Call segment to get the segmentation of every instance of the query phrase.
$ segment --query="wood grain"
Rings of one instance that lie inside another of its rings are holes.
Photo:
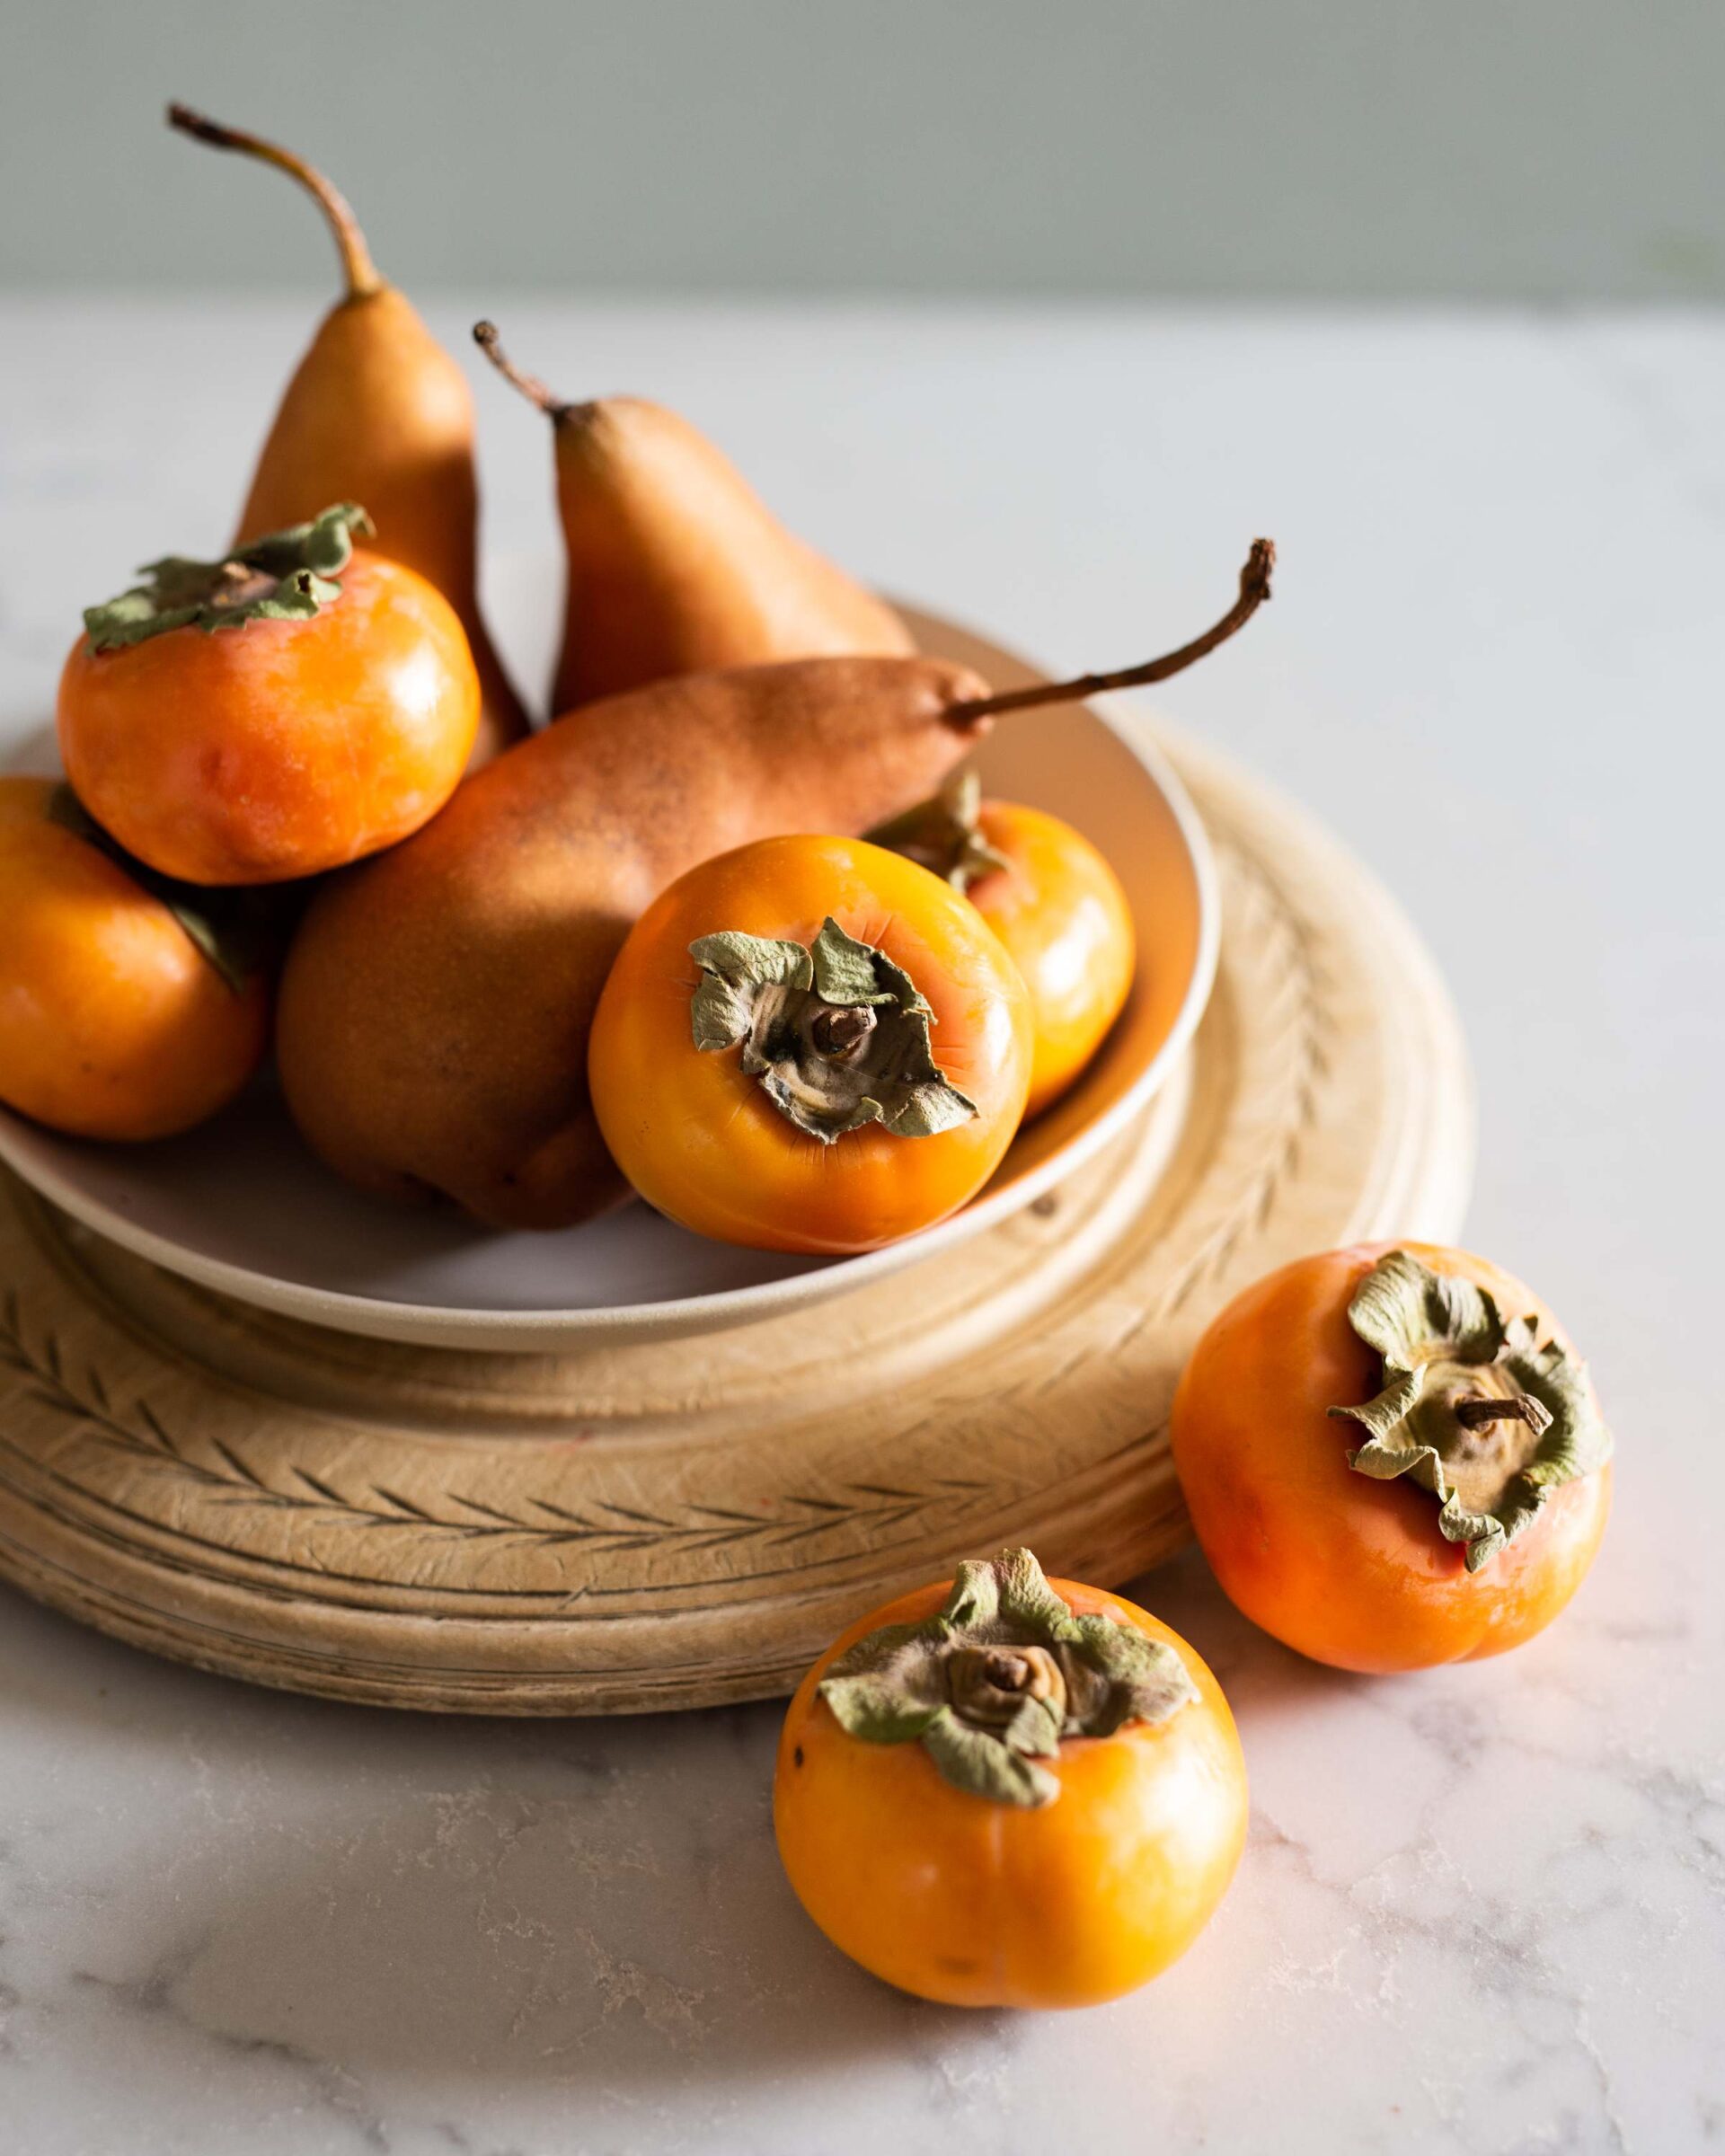
[[[1217,844],[1226,909],[1218,990],[1182,1075],[1136,1128],[1037,1207],[971,1243],[813,1312],[717,1336],[555,1357],[470,1354],[363,1341],[228,1303],[74,1228],[8,1176],[0,1201],[0,1573],[46,1602],[143,1647],[230,1674],[340,1698],[428,1709],[557,1714],[688,1706],[784,1692],[827,1639],[858,1611],[1007,1541],[1031,1542],[1050,1570],[1117,1584],[1172,1552],[1187,1532],[1166,1447],[1166,1414],[1180,1365],[1208,1316],[1253,1276],[1301,1252],[1370,1234],[1454,1234],[1471,1170],[1472,1087],[1453,1012],[1418,941],[1384,894],[1303,815],[1207,754],[1170,745]]]

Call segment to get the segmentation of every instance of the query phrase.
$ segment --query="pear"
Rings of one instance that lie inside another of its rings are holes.
[[[288,387],[256,468],[234,543],[310,520],[332,500],[362,504],[376,530],[371,547],[424,575],[448,598],[466,631],[482,685],[482,720],[471,763],[480,764],[528,730],[526,712],[499,659],[480,614],[477,588],[477,493],[473,397],[464,372],[432,336],[403,293],[379,276],[349,205],[322,173],[286,149],[174,104],[168,108],[170,124],[207,145],[251,155],[291,175],[313,196],[329,220],[347,288],[325,317]]]
[[[323,886],[291,946],[278,1005],[277,1057],[288,1107],[314,1150],[361,1188],[399,1199],[442,1196],[497,1227],[566,1227],[617,1202],[626,1188],[602,1141],[587,1091],[587,1042],[601,989],[631,925],[659,892],[699,862],[758,838],[801,832],[857,835],[934,791],[1001,712],[1062,702],[1096,690],[1166,678],[1223,641],[1268,597],[1271,549],[1257,542],[1230,613],[1193,643],[1137,669],[993,694],[969,669],[921,656],[824,658],[677,676],[580,707],[471,777],[434,819],[404,843]]]
[[[473,335],[500,372],[552,420],[568,574],[565,632],[550,705],[554,713],[672,675],[811,657],[910,653],[915,646],[906,625],[891,607],[785,529],[723,455],[688,421],[661,405],[631,396],[567,404],[507,359],[491,323],[481,322]]]

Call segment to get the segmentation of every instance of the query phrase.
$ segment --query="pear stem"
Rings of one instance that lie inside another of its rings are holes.
[[[955,726],[967,727],[1003,713],[1083,699],[1092,694],[1159,682],[1184,670],[1233,636],[1270,596],[1270,579],[1275,561],[1275,543],[1267,538],[1255,539],[1241,572],[1239,596],[1228,612],[1202,635],[1173,651],[1134,667],[1110,673],[1094,673],[1064,682],[1041,684],[951,704],[943,716]]]
[[[560,421],[575,407],[555,397],[544,382],[517,367],[504,352],[497,328],[490,320],[482,320],[473,324],[473,337],[502,376],[555,423]]]
[[[371,296],[383,288],[383,280],[373,261],[357,218],[344,197],[320,172],[293,153],[261,137],[218,123],[181,103],[173,102],[166,110],[170,126],[211,146],[250,155],[291,175],[313,196],[325,214],[337,246],[349,300]]]

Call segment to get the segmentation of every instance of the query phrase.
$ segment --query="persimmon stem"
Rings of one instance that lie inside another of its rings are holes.
[[[873,1009],[866,1005],[844,1005],[823,1011],[815,1017],[809,1029],[815,1047],[825,1056],[841,1058],[854,1051],[874,1029],[878,1021]]]
[[[1455,1404],[1455,1418],[1466,1429],[1476,1429],[1499,1420],[1513,1419],[1523,1421],[1537,1436],[1549,1427],[1552,1419],[1552,1412],[1530,1395],[1521,1394],[1505,1397],[1478,1396],[1464,1398]]]
[[[497,329],[490,320],[482,320],[473,324],[473,337],[501,376],[556,424],[576,407],[556,397],[543,381],[518,367],[504,352]]]
[[[373,261],[358,222],[345,198],[320,172],[293,153],[261,137],[218,123],[181,103],[173,102],[166,110],[170,126],[213,147],[245,154],[289,174],[313,196],[325,214],[337,246],[349,299],[368,297],[383,288],[383,280]]]
[[[954,703],[944,713],[948,721],[961,727],[1011,711],[1080,700],[1092,694],[1159,682],[1184,670],[1235,634],[1270,596],[1270,580],[1275,561],[1275,543],[1267,538],[1255,539],[1241,572],[1238,598],[1225,614],[1202,635],[1173,651],[1134,667],[1110,673],[1094,673],[1060,683],[1046,683]]]

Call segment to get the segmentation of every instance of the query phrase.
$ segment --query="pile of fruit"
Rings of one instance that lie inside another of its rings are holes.
[[[350,209],[323,176],[285,150],[173,107],[174,126],[290,172],[324,209],[347,284],[290,384],[226,552],[152,561],[119,596],[90,608],[60,682],[57,720],[66,779],[0,781],[0,882],[11,928],[0,963],[0,1102],[84,1137],[138,1141],[186,1130],[231,1100],[272,1046],[287,1107],[313,1150],[359,1188],[390,1199],[452,1203],[494,1227],[566,1228],[637,1191],[668,1215],[717,1239],[803,1252],[859,1252],[916,1232],[962,1206],[992,1175],[1019,1127],[1074,1084],[1119,1015],[1134,977],[1134,923],[1115,871],[1079,831],[1033,806],[983,800],[963,762],[998,713],[1177,673],[1235,632],[1269,594],[1271,548],[1254,545],[1228,614],[1193,644],[1122,675],[998,694],[969,669],[918,655],[898,613],[783,530],[717,450],[676,413],[632,397],[568,405],[511,365],[489,323],[474,332],[491,361],[551,419],[568,569],[566,622],[548,724],[532,731],[479,618],[472,400],[463,374],[373,264]]]
[[[809,1914],[844,1952],[901,1989],[956,2005],[1066,2007],[1109,2000],[1154,1977],[1190,1946],[1220,1903],[1243,1853],[1249,1810],[1243,1751],[1223,1689],[1190,1645],[1146,1610],[1093,1587],[1044,1577],[1032,1553],[1010,1550],[862,1618],[816,1662],[790,1704],[774,1777],[774,1820],[784,1870]],[[1552,1314],[1521,1283],[1471,1253],[1411,1244],[1357,1246],[1296,1261],[1252,1286],[1213,1321],[1187,1366],[1172,1412],[1173,1456],[1200,1544],[1221,1586],[1250,1620],[1297,1652],[1342,1670],[1381,1675],[1491,1657],[1531,1639],[1566,1607],[1596,1557],[1611,1503],[1613,1444],[1586,1372]]]
[[[874,1248],[945,1216],[982,1187],[1021,1124],[1073,1085],[1122,1009],[1135,967],[1132,922],[1114,872],[1078,832],[1031,806],[980,800],[963,759],[997,713],[1179,671],[1235,632],[1268,595],[1270,548],[1254,545],[1229,613],[1190,646],[1125,675],[998,694],[965,669],[918,656],[895,613],[783,532],[717,452],[676,415],[630,398],[566,406],[511,367],[485,323],[479,342],[553,421],[570,585],[551,723],[531,733],[478,618],[471,402],[463,376],[374,267],[341,198],[286,152],[175,110],[177,126],[288,169],[323,204],[349,285],[291,383],[230,549],[212,561],[166,558],[86,619],[62,678],[58,718],[67,779],[0,782],[0,1100],[56,1128],[114,1140],[184,1130],[233,1098],[273,1040],[288,1105],[313,1148],[365,1190],[447,1201],[497,1226],[567,1226],[634,1189],[674,1219],[727,1241],[813,1252]],[[1114,1995],[1163,1968],[1200,1931],[1232,1877],[1245,1833],[1245,1773],[1228,1703],[1198,1655],[1154,1618],[1010,1551],[862,1621],[813,1669],[789,1710],[777,1769],[776,1830],[790,1880],[818,1923],[867,1967],[916,1993],[965,2003],[1068,2004]],[[1395,1672],[1496,1654],[1533,1636],[1565,1606],[1594,1557],[1609,1508],[1611,1443],[1585,1371],[1551,1313],[1517,1281],[1465,1253],[1413,1246],[1355,1248],[1304,1260],[1249,1288],[1199,1343],[1174,1403],[1172,1448],[1198,1535],[1223,1587],[1252,1619],[1297,1651],[1351,1671]]]

